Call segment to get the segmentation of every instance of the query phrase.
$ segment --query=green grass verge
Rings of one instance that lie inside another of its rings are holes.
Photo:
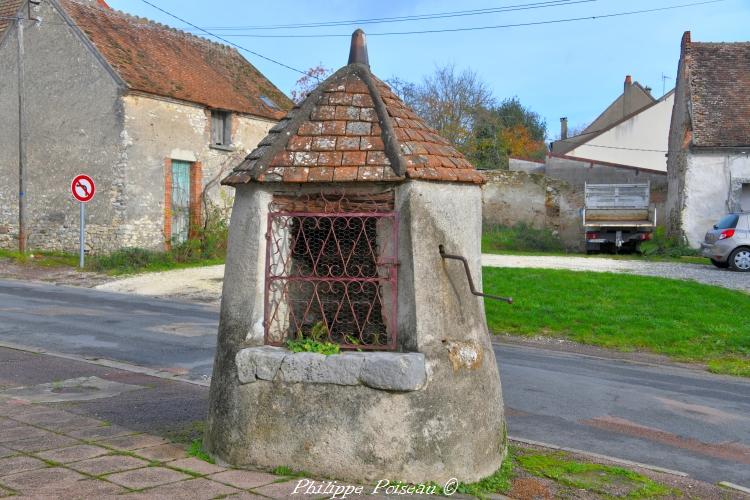
[[[750,297],[745,293],[687,281],[619,274],[537,269],[484,268],[484,290],[488,293],[514,296],[515,303],[511,306],[489,299],[485,301],[488,324],[492,332],[526,336],[541,335],[566,338],[578,342],[626,351],[645,350],[670,356],[680,361],[705,362],[711,372],[750,377]]]
[[[671,495],[677,492],[642,475],[624,468],[597,464],[578,462],[570,459],[565,452],[545,453],[535,453],[527,450],[516,454],[514,458],[519,467],[532,475],[551,479],[562,485],[599,494],[606,497],[641,498],[650,498]]]
[[[90,255],[85,257],[85,270],[105,273],[114,276],[146,272],[157,272],[180,269],[224,264],[224,257],[209,258],[193,257],[186,258],[173,252],[159,252],[135,248],[126,248],[107,255]],[[15,251],[0,249],[0,258],[10,259],[21,264],[45,267],[78,267],[80,256],[72,254],[34,250],[25,255]]]
[[[61,252],[43,251],[35,250],[25,254],[15,251],[4,249],[0,249],[0,258],[10,259],[19,263],[26,264],[33,264],[42,267],[73,267],[78,266],[80,256]]]

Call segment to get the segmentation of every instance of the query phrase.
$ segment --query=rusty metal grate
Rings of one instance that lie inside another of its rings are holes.
[[[396,348],[397,276],[397,249],[398,215],[392,206],[392,195],[349,197],[329,195],[291,199],[284,197],[275,197],[268,217],[267,238],[265,307],[265,343],[272,345],[283,345],[288,339],[302,336],[337,343],[343,348],[374,349],[387,350]]]

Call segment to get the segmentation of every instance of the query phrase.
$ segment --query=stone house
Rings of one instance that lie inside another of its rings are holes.
[[[87,208],[87,247],[92,252],[106,252],[127,246],[160,250],[185,240],[202,220],[208,205],[222,203],[219,182],[229,168],[247,155],[292,105],[287,97],[234,49],[151,21],[110,9],[103,0],[45,0],[28,4],[23,0],[0,0],[0,99],[0,171],[0,247],[15,247],[18,242],[19,145],[23,140],[26,151],[27,247],[70,251],[77,248],[78,208],[70,193],[70,181],[78,173],[90,174],[97,183],[97,195]],[[19,135],[19,62],[23,63],[24,130]],[[19,38],[17,15],[26,18]],[[20,62],[18,38],[23,41],[24,57]]]
[[[750,82],[750,42],[734,43],[714,43],[692,42],[690,32],[685,32],[682,39],[674,106],[669,137],[668,170],[669,189],[667,205],[670,234],[685,239],[690,246],[698,247],[708,229],[729,211],[750,211]]]

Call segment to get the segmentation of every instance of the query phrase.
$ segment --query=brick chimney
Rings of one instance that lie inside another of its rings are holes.
[[[623,98],[623,118],[635,110],[631,108],[632,104],[632,98],[633,86],[632,79],[631,75],[626,75],[624,83]]]
[[[568,121],[567,117],[562,117],[560,118],[561,128],[561,135],[560,133],[561,140],[563,140],[567,139],[568,135]]]

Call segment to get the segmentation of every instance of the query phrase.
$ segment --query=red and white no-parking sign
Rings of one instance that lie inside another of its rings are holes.
[[[89,176],[81,173],[74,178],[71,184],[71,190],[75,199],[83,203],[89,202],[93,199],[95,192],[95,185],[93,179]]]

